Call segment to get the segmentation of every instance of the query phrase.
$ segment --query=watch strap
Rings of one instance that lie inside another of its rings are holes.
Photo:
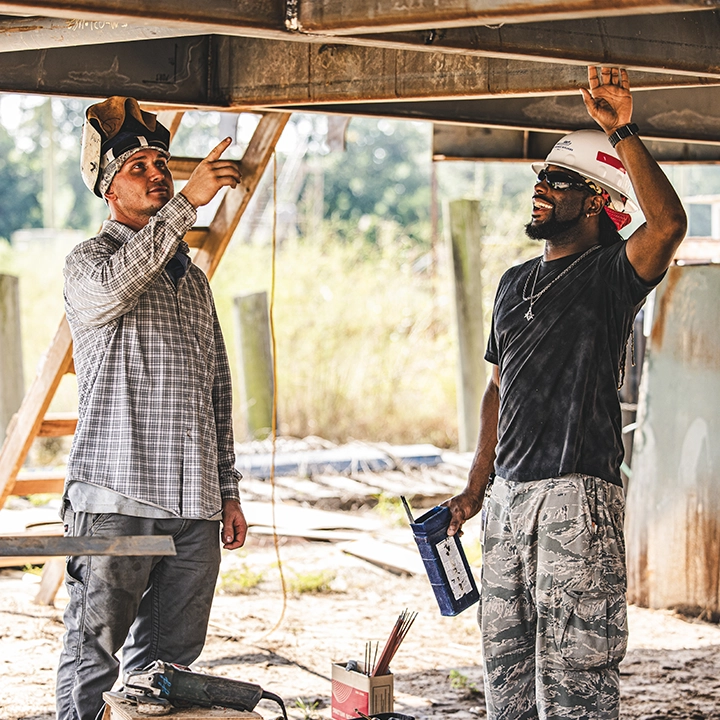
[[[622,140],[628,137],[639,134],[639,128],[634,122],[620,127],[608,137],[608,139],[613,148]]]

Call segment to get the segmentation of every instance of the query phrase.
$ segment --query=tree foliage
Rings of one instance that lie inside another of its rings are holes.
[[[412,241],[424,244],[430,243],[430,125],[425,123],[353,118],[347,130],[347,145],[345,151],[327,155],[324,160],[324,215],[338,230],[363,234],[372,241],[377,241],[381,222],[393,221]]]
[[[42,226],[42,210],[39,200],[39,194],[41,190],[42,175],[37,156],[32,154],[18,151],[12,137],[4,127],[0,124],[0,237],[9,241],[14,231],[23,228]]]

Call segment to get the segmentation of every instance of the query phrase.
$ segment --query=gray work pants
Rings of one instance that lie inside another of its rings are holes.
[[[82,556],[68,558],[66,584],[70,599],[64,615],[66,631],[58,669],[56,699],[58,720],[94,720],[103,705],[102,693],[111,690],[119,674],[118,651],[123,647],[123,670],[136,669],[159,659],[184,665],[192,663],[202,651],[220,562],[219,521],[141,518],[114,514],[73,513],[69,508],[65,513],[66,535],[79,536],[172,535],[176,546],[177,556],[143,557]]]
[[[593,477],[578,474],[518,484],[497,477],[484,506],[483,558],[480,617],[488,720],[591,720],[611,720],[619,717],[619,663],[625,653],[627,641],[625,550],[623,534],[624,489]]]

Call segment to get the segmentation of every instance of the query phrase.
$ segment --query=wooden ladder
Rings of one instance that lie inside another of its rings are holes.
[[[72,341],[67,319],[63,316],[49,349],[40,361],[37,372],[24,397],[22,404],[10,423],[0,453],[0,509],[9,495],[63,492],[64,473],[21,473],[21,469],[35,437],[56,437],[74,434],[78,418],[68,415],[46,413],[63,376],[74,371],[72,356]],[[198,250],[193,262],[204,271],[209,278],[213,275],[240,219],[248,205],[271,158],[281,134],[290,117],[290,113],[266,113],[262,117],[240,162],[243,179],[242,185],[234,189],[228,188],[210,225],[205,228],[193,228],[186,236],[189,245]],[[177,158],[169,161],[175,179],[187,179],[201,159]],[[183,112],[159,112],[158,119],[174,134],[180,124]]]

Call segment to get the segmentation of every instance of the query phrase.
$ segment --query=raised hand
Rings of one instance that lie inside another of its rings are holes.
[[[197,208],[210,202],[222,187],[228,186],[235,188],[243,179],[236,161],[221,158],[222,153],[228,148],[232,141],[229,137],[222,141],[200,162],[191,175],[187,183],[181,192],[192,205]]]
[[[601,74],[599,78],[596,66],[589,66],[588,73],[589,89],[581,88],[585,105],[589,114],[601,127],[608,135],[613,133],[616,129],[631,122],[633,105],[629,87],[629,82],[627,72],[624,68],[601,67]]]

